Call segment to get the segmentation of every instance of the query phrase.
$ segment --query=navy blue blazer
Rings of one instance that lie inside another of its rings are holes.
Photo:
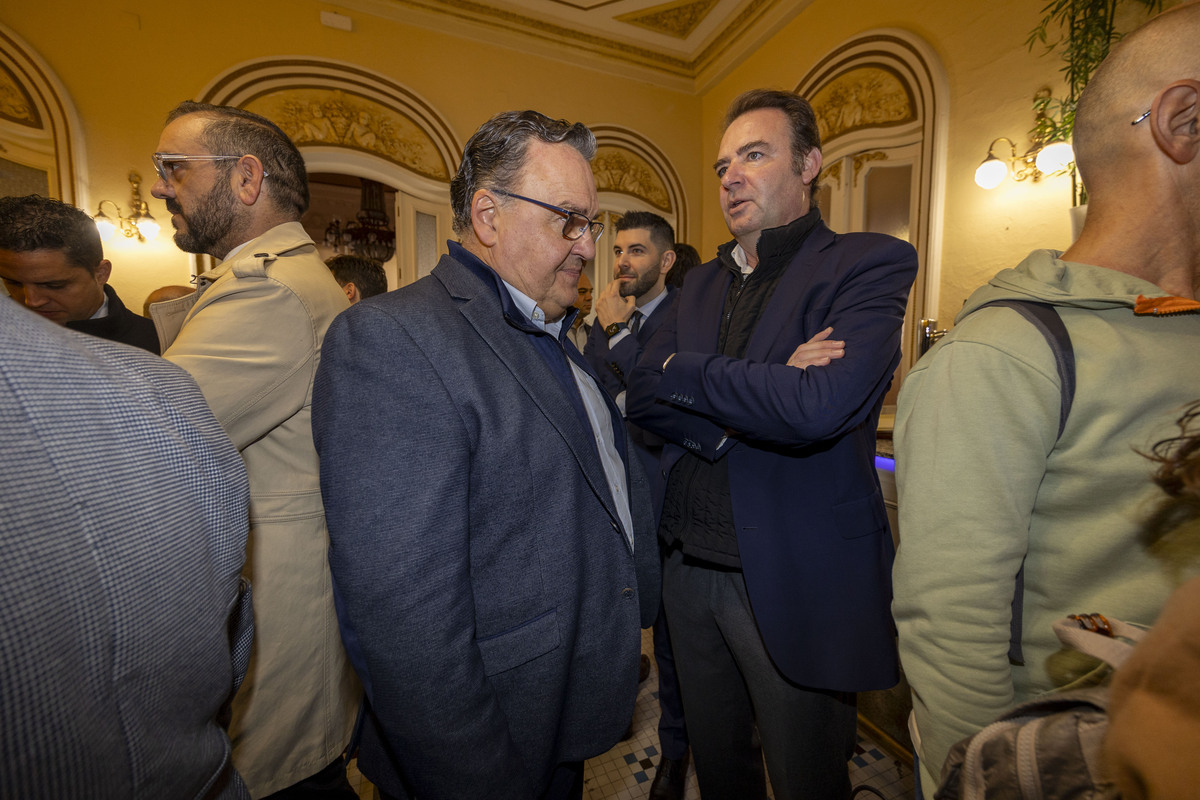
[[[625,336],[610,349],[609,338],[599,324],[594,324],[589,334],[584,354],[592,368],[596,371],[604,388],[613,397],[627,390],[627,381],[639,361],[645,346],[670,314],[678,296],[678,290],[669,286],[665,288],[667,294],[655,308],[652,314],[644,319],[636,334]],[[629,433],[641,457],[647,473],[652,479],[658,470],[658,463],[665,439],[630,423]]]
[[[344,642],[366,689],[369,710],[358,760],[364,774],[389,794],[422,798],[531,798],[540,796],[555,764],[591,758],[614,745],[628,724],[636,696],[640,627],[652,623],[658,602],[658,560],[647,480],[637,460],[627,461],[635,540],[630,550],[590,431],[540,348],[551,345],[584,359],[545,334],[530,334],[495,275],[472,257],[444,256],[431,275],[407,287],[363,301],[338,316],[326,336],[314,389],[313,424],[330,536],[330,560]],[[615,406],[609,404],[616,432],[624,433]]]
[[[733,274],[714,259],[689,274],[672,313],[648,345],[629,383],[625,410],[632,421],[667,438],[660,466],[660,486],[687,448],[706,460],[728,458],[731,499],[743,571],[756,620],[775,665],[790,679],[805,686],[848,692],[887,688],[899,680],[890,609],[893,547],[874,463],[875,435],[882,401],[900,357],[901,330],[908,293],[917,271],[916,251],[905,242],[879,234],[835,234],[820,222],[789,263],[761,316],[741,360],[717,354],[720,319]],[[800,370],[785,364],[796,347],[830,325],[835,339],[846,340],[845,357],[826,366]]]

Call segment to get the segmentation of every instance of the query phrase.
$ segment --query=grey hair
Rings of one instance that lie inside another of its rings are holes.
[[[594,158],[597,145],[593,133],[583,124],[551,119],[535,110],[501,112],[484,123],[467,142],[457,174],[451,182],[451,201],[454,214],[453,229],[460,238],[472,229],[471,208],[475,192],[482,188],[506,189],[516,183],[525,165],[529,142],[535,140],[550,144],[566,143],[573,147],[589,162]]]

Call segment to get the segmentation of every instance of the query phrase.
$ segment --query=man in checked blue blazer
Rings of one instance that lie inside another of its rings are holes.
[[[647,482],[617,410],[576,348],[566,344],[581,270],[596,250],[598,200],[590,166],[596,143],[589,129],[529,111],[500,113],[471,137],[450,190],[459,237],[429,276],[407,287],[358,303],[335,320],[326,338],[314,391],[314,428],[331,542],[330,558],[344,642],[366,690],[368,709],[358,765],[384,796],[425,800],[581,798],[583,761],[615,745],[631,717],[636,694],[641,627],[651,624],[659,598],[658,561]]]
[[[917,267],[912,246],[881,234],[833,234],[810,201],[822,161],[815,118],[807,102],[791,93],[759,90],[734,100],[715,164],[723,212],[734,240],[719,248],[717,259],[690,272],[672,314],[649,342],[629,382],[626,408],[631,421],[666,438],[659,480],[665,484],[659,534],[670,548],[664,568],[664,597],[700,790],[706,800],[764,798],[763,753],[776,798],[846,798],[850,792],[847,763],[855,745],[855,692],[890,687],[898,678],[889,605],[893,548],[873,461],[878,414],[898,358],[905,301]],[[761,737],[762,750],[752,741],[755,725]]]
[[[0,569],[0,798],[54,798],[58,800],[159,800],[163,798],[249,800],[250,794],[230,761],[231,745],[222,716],[247,669],[254,633],[249,590],[240,581],[248,530],[249,486],[243,462],[190,376],[158,355],[63,328],[7,298],[0,298]]]

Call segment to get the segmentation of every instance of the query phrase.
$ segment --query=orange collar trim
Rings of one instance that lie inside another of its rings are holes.
[[[1174,296],[1168,296],[1149,298],[1143,295],[1139,295],[1133,311],[1138,315],[1154,315],[1158,316],[1181,313],[1200,311],[1200,301]]]

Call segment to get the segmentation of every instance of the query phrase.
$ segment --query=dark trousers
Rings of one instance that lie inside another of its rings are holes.
[[[583,762],[568,762],[558,764],[552,772],[548,786],[538,800],[582,800],[584,768]],[[393,796],[380,791],[381,800],[399,800]]]
[[[340,758],[314,775],[262,799],[265,800],[358,800],[358,796],[349,783],[346,770],[346,760]]]
[[[742,573],[689,559],[676,549],[669,554],[664,564],[663,595],[679,677],[688,732],[701,795],[706,800],[752,800],[766,798],[763,754],[777,800],[846,800],[850,794],[848,759],[852,757],[856,740],[856,695],[802,687],[788,680],[774,666],[758,632]],[[762,745],[755,744],[755,725]]]
[[[540,800],[581,800],[583,793],[583,784],[584,766],[583,762],[558,763],[551,776],[550,783]]]
[[[662,758],[679,761],[686,754],[689,745],[684,717],[684,712],[674,656],[671,646],[669,628],[664,610],[660,608],[660,612],[653,626],[653,639],[654,655],[658,673],[658,685],[660,713],[658,732]]]

